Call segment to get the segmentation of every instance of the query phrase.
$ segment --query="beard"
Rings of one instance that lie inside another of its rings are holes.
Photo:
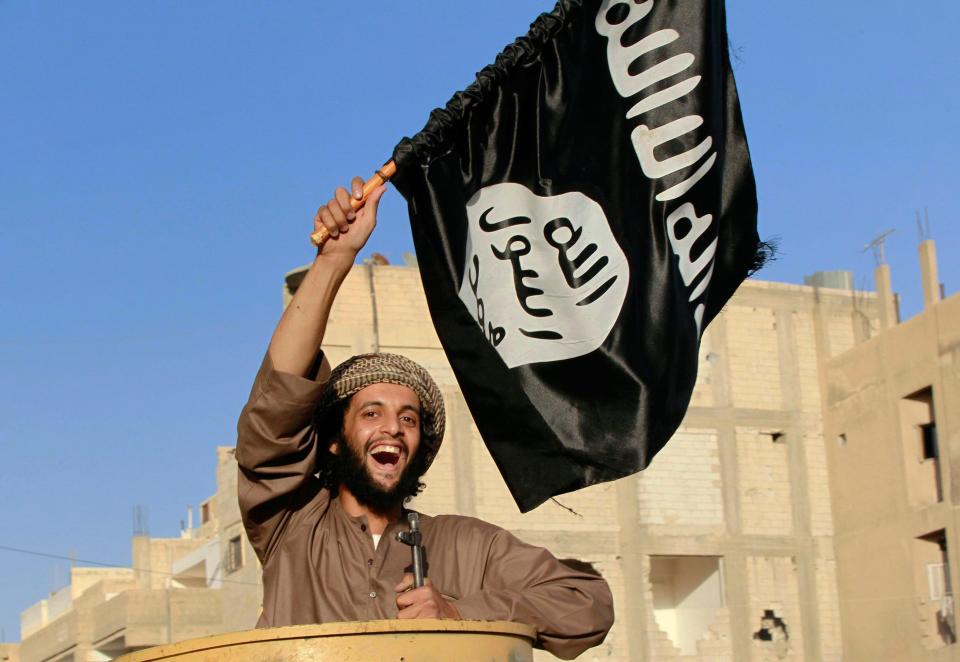
[[[406,498],[416,495],[421,485],[420,480],[426,468],[426,455],[424,451],[425,446],[421,444],[414,456],[401,473],[399,479],[392,488],[386,488],[374,481],[365,464],[365,454],[361,451],[357,451],[347,440],[341,439],[339,445],[340,452],[333,456],[335,476],[339,483],[346,487],[360,503],[376,511],[385,511],[403,502]]]

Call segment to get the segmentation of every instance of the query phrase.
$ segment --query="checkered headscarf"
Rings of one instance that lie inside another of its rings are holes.
[[[348,399],[367,386],[379,383],[390,383],[408,387],[416,393],[420,401],[421,426],[424,433],[421,443],[427,443],[427,468],[439,449],[445,429],[445,410],[441,392],[430,375],[422,366],[403,356],[389,353],[371,353],[353,356],[334,368],[319,398],[316,416],[322,416],[324,412],[334,404]]]

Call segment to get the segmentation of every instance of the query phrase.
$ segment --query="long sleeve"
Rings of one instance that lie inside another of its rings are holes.
[[[240,509],[248,536],[261,561],[266,560],[291,516],[318,488],[314,476],[317,450],[310,419],[330,368],[324,359],[318,359],[313,375],[320,373],[320,378],[305,378],[275,370],[268,352],[257,375],[248,401],[238,420],[237,460],[239,465],[238,490]]]
[[[505,620],[529,624],[537,628],[539,645],[562,659],[572,659],[587,649],[602,642],[613,623],[613,599],[608,585],[602,577],[573,569],[560,562],[547,550],[524,543],[508,532],[488,524],[494,531],[493,536],[485,535],[487,546],[483,564],[480,589],[461,596],[455,603],[463,619]]]

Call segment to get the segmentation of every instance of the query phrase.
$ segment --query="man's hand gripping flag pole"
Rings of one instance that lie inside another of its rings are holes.
[[[369,195],[378,187],[388,182],[396,171],[396,163],[391,159],[379,169],[375,171],[374,175],[364,183],[360,199],[351,198],[351,206],[354,211],[359,210],[365,203]],[[331,235],[329,231],[326,227],[322,227],[310,236],[311,241],[319,250]]]

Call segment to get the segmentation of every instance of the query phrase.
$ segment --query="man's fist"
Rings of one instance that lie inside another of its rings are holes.
[[[413,588],[413,577],[412,573],[405,573],[403,580],[394,588],[398,592],[397,605],[399,610],[398,618],[404,619],[423,618],[454,619],[458,620],[461,618],[459,612],[453,603],[447,601],[433,585],[429,578],[425,580],[425,585],[419,588]]]
[[[334,191],[334,197],[318,209],[314,219],[314,233],[324,228],[331,235],[320,249],[322,255],[345,254],[351,261],[364,246],[376,223],[376,214],[379,201],[385,190],[385,185],[377,188],[368,196],[363,207],[356,211],[353,210],[352,203],[362,198],[363,179],[354,176],[351,186],[351,193],[341,186]]]

